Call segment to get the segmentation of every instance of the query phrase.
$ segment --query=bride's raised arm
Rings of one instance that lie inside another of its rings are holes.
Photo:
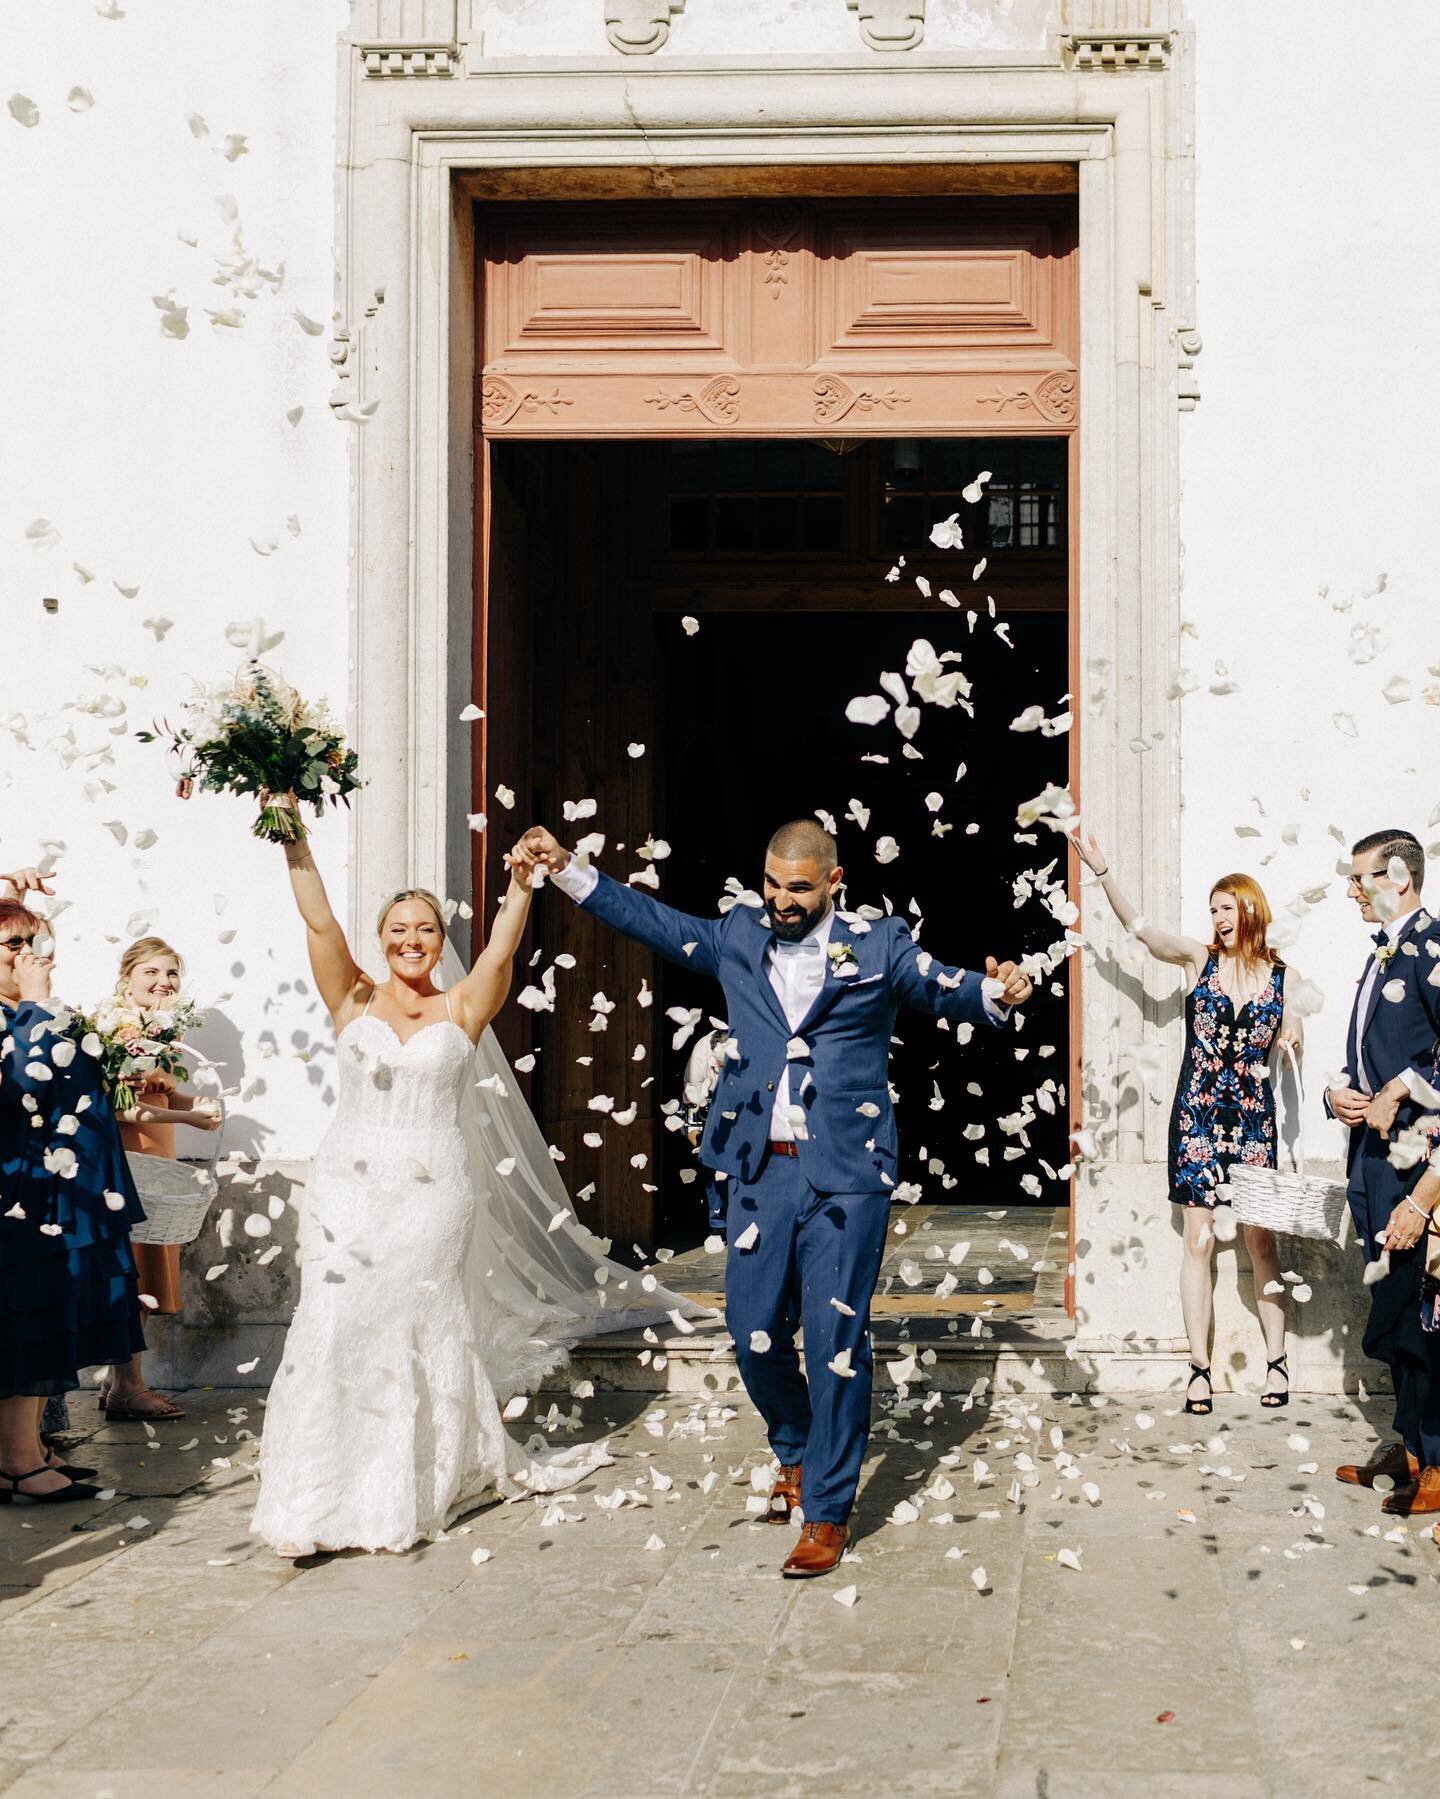
[[[284,847],[292,892],[306,929],[310,964],[319,992],[339,1029],[348,1021],[349,1011],[359,992],[371,985],[355,961],[339,921],[335,917],[306,835]]]
[[[503,1005],[511,984],[514,958],[521,943],[533,895],[534,860],[518,846],[508,858],[512,878],[484,946],[469,974],[452,990],[457,1021],[475,1042]]]

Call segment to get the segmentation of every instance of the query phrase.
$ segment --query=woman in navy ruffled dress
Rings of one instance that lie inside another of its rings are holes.
[[[126,1362],[142,1345],[138,1285],[128,1234],[143,1218],[99,1065],[69,1033],[66,1009],[50,999],[52,958],[36,953],[36,943],[49,929],[19,898],[26,890],[46,890],[33,870],[0,879],[0,1114],[0,1502],[63,1503],[94,1498],[97,1490],[78,1478],[95,1471],[71,1466],[41,1443],[40,1421],[47,1399],[78,1387],[81,1367]]]

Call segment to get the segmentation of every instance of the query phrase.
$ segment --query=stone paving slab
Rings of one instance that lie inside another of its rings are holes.
[[[700,1795],[958,1794],[983,1799],[1290,1799],[1434,1790],[1423,1750],[1440,1674],[1440,1557],[1425,1528],[1383,1519],[1373,1496],[1334,1483],[1330,1467],[1373,1442],[1384,1405],[1300,1396],[1278,1415],[1230,1398],[1203,1423],[1150,1396],[929,1395],[880,1400],[852,1555],[828,1581],[785,1583],[776,1571],[794,1532],[758,1521],[745,1503],[766,1460],[761,1424],[745,1401],[605,1392],[581,1404],[583,1434],[611,1432],[615,1462],[558,1506],[535,1501],[484,1508],[406,1556],[338,1555],[287,1565],[247,1537],[255,1443],[236,1436],[264,1422],[258,1395],[188,1395],[193,1415],[162,1448],[141,1431],[79,1419],[116,1495],[84,1518],[23,1506],[0,1512],[0,1791],[58,1799],[277,1794],[302,1799]],[[1392,1645],[1404,1679],[1378,1674]]]

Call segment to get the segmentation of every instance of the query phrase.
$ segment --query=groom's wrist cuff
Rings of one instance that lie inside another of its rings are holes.
[[[599,871],[593,865],[583,864],[573,854],[564,868],[549,875],[551,883],[578,904],[588,899],[598,885]]]

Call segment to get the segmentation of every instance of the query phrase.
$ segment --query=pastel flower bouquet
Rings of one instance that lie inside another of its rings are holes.
[[[292,843],[306,834],[296,804],[310,804],[319,818],[327,804],[348,803],[348,796],[358,789],[357,759],[322,702],[308,702],[273,671],[254,661],[244,665],[231,682],[200,688],[184,709],[184,720],[177,729],[166,722],[138,735],[143,742],[164,741],[182,764],[176,792],[188,799],[197,782],[203,791],[224,791],[259,799],[260,812],[252,834],[268,842]]]
[[[78,1042],[81,1050],[100,1061],[103,1078],[117,1115],[135,1109],[147,1077],[158,1071],[178,1082],[186,1079],[188,1071],[181,1046],[185,1034],[203,1023],[204,1015],[191,1001],[182,999],[163,1010],[145,1011],[112,997],[90,1012],[71,1011],[68,1034]]]

